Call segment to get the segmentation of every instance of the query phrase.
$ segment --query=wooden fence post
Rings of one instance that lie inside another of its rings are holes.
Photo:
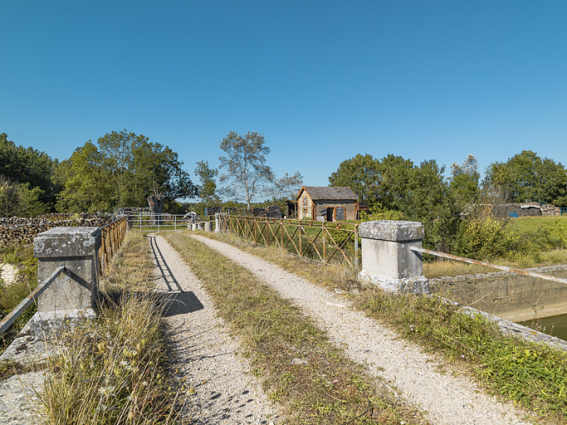
[[[326,238],[325,233],[326,229],[325,224],[326,223],[322,222],[322,231],[323,249],[323,258],[325,264],[326,262]]]
[[[302,232],[301,225],[301,220],[299,220],[298,230],[299,242],[298,247],[299,245],[299,255],[302,256],[302,237],[301,230]]]

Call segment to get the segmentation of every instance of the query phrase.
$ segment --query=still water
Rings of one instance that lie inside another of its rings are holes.
[[[535,329],[536,329],[547,334],[551,334],[551,335],[556,337],[567,341],[567,314],[555,316],[539,319],[537,320]],[[533,321],[531,319],[530,321],[518,322],[518,324],[532,328]]]

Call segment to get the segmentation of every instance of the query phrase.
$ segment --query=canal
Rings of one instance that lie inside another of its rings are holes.
[[[531,320],[529,321],[518,322],[518,324],[531,328],[533,328],[547,334],[551,334],[551,335],[564,340],[567,341],[567,314],[555,316],[539,319],[535,322]]]

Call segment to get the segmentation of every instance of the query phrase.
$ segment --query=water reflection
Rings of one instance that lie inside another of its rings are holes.
[[[567,314],[555,316],[539,319],[537,321],[529,320],[531,321],[518,322],[518,324],[532,328],[551,335],[564,340],[567,341]]]

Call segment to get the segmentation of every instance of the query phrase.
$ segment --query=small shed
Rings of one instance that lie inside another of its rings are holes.
[[[324,187],[302,186],[297,196],[297,215],[298,219],[335,221],[340,220],[356,220],[358,209],[358,197],[350,187]]]

